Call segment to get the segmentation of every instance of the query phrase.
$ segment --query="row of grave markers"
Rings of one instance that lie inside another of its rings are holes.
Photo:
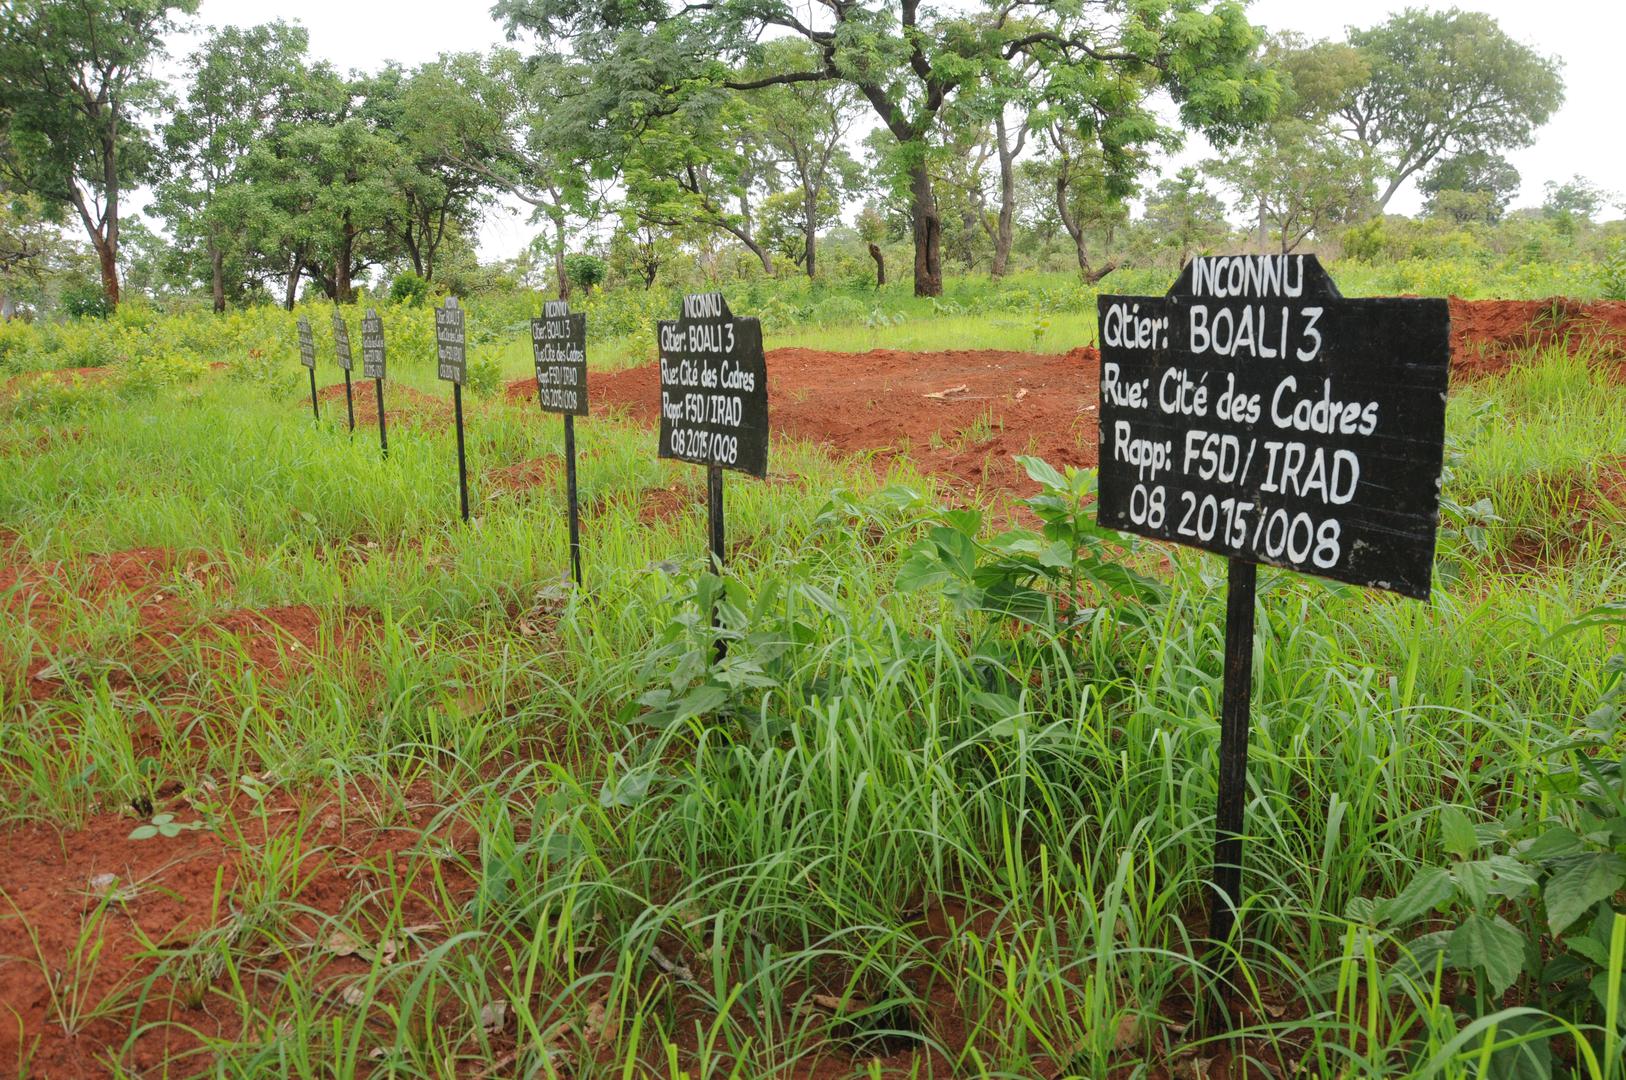
[[[1229,559],[1213,878],[1208,937],[1221,950],[1231,941],[1242,899],[1241,866],[1257,564],[1261,563],[1421,599],[1429,597],[1438,518],[1449,357],[1449,310],[1444,299],[1345,299],[1313,255],[1197,257],[1164,297],[1100,295],[1100,415],[1097,520],[1104,527],[1213,552]],[[768,436],[767,374],[759,320],[735,317],[719,292],[684,296],[679,319],[657,323],[661,399],[657,456],[707,467],[710,553],[717,571],[724,566],[723,471],[766,475]],[[564,414],[573,571],[581,583],[573,418],[587,413],[585,318],[552,301],[531,325],[539,401],[544,411]],[[441,377],[455,386],[462,508],[468,518],[460,397],[465,368],[463,313],[454,297],[435,313]],[[383,329],[372,311],[364,325],[364,354],[376,343],[382,440]],[[349,341],[335,313],[335,338],[349,393]],[[302,358],[314,367],[308,322],[300,320]],[[1231,952],[1216,952],[1210,965],[1223,972]]]

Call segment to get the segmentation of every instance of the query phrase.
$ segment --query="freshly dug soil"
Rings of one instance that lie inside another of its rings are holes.
[[[1560,345],[1573,354],[1584,354],[1611,368],[1618,378],[1626,379],[1626,301],[1606,301],[1583,303],[1559,297],[1533,301],[1513,300],[1468,301],[1453,297],[1450,301],[1453,379],[1469,379],[1504,373],[1513,366],[1526,361],[1533,352]]]
[[[1086,346],[1063,354],[1037,354],[992,350],[963,350],[929,353],[882,350],[845,354],[801,348],[781,348],[768,351],[770,418],[774,433],[822,444],[840,452],[868,455],[879,467],[902,455],[922,471],[967,488],[1031,494],[1035,489],[1013,457],[1031,453],[1055,465],[1092,466],[1098,462],[1098,351]],[[1539,301],[1469,301],[1451,298],[1452,378],[1465,380],[1503,373],[1543,349],[1558,345],[1606,364],[1626,381],[1626,302],[1581,303],[1558,298]],[[652,426],[658,423],[659,371],[654,363],[592,376],[590,396],[595,414],[619,413]],[[506,388],[511,401],[534,400],[534,382],[520,378]]]
[[[454,420],[453,405],[450,394],[439,397],[419,391],[411,387],[385,381],[385,405],[387,424],[392,427],[399,423],[438,429],[450,425]],[[355,378],[351,384],[356,427],[376,427],[378,423],[376,393],[371,380]],[[323,404],[323,418],[345,423],[345,385],[341,382],[318,389],[318,397]],[[307,387],[305,403],[309,404]]]
[[[831,353],[801,348],[781,348],[768,352],[770,416],[774,432],[848,452],[871,452],[879,465],[903,455],[923,471],[969,486],[1029,492],[1035,488],[1012,458],[1033,453],[1056,465],[1090,466],[1096,462],[1097,352],[1089,347],[1062,354],[1034,354],[1000,351],[956,351],[923,354],[882,349],[859,354]],[[658,422],[659,394],[658,366],[651,364],[592,377],[590,396],[596,413],[622,412],[635,420],[653,425]],[[522,400],[534,394],[534,383],[523,379],[509,385],[510,397]]]

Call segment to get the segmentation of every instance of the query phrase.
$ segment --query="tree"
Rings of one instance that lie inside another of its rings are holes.
[[[1175,177],[1163,179],[1145,201],[1145,221],[1153,228],[1159,245],[1177,252],[1177,263],[1183,266],[1189,255],[1206,251],[1225,239],[1230,232],[1222,200],[1210,191],[1196,168],[1190,166],[1181,169]]]
[[[47,281],[65,269],[74,257],[61,230],[61,214],[47,209],[35,195],[9,193],[0,185],[0,320],[8,320],[16,316],[20,302],[38,303],[42,299]]]
[[[1371,77],[1343,97],[1334,112],[1346,126],[1345,134],[1385,170],[1386,181],[1372,209],[1380,213],[1403,184],[1441,158],[1531,145],[1535,132],[1563,102],[1564,91],[1559,62],[1509,38],[1489,15],[1452,8],[1441,11],[1406,9],[1375,28],[1350,31],[1349,40],[1369,65]]]
[[[360,114],[379,132],[392,137],[400,150],[389,178],[397,203],[384,217],[383,227],[406,254],[415,272],[428,283],[435,279],[437,253],[449,235],[475,227],[481,210],[491,202],[493,182],[477,162],[489,160],[500,152],[502,116],[485,81],[482,57],[466,53],[442,56],[408,74],[391,65],[360,88],[364,103]]]
[[[1449,218],[1459,223],[1474,221],[1493,223],[1500,219],[1520,187],[1521,179],[1518,171],[1505,157],[1478,149],[1437,162],[1418,183],[1425,196],[1424,211],[1432,216]]]
[[[121,199],[126,188],[149,177],[154,155],[151,142],[140,121],[142,112],[160,103],[161,85],[148,70],[162,52],[161,37],[173,27],[171,12],[194,13],[197,0],[11,0],[0,7],[0,117],[6,128],[0,139],[0,173],[11,190],[32,193],[49,205],[74,208],[96,251],[103,289],[111,306],[119,299],[118,253]]]
[[[1580,226],[1591,222],[1610,199],[1609,193],[1584,177],[1577,175],[1562,184],[1552,181],[1544,183],[1545,197],[1541,210],[1544,216],[1556,223],[1563,234],[1573,234]]]
[[[400,158],[400,146],[358,114],[358,86],[341,78],[324,64],[310,69],[294,101],[289,124],[258,143],[243,164],[242,181],[226,192],[258,249],[268,252],[286,268],[288,284],[284,302],[292,308],[301,276],[317,282],[328,297],[340,303],[354,300],[354,279],[367,267],[387,260],[399,251],[382,226],[397,205],[391,180]]]
[[[1280,120],[1245,140],[1232,155],[1207,163],[1208,170],[1238,191],[1237,209],[1259,214],[1262,232],[1272,223],[1279,234],[1279,249],[1284,255],[1332,225],[1347,222],[1365,212],[1371,201],[1373,164],[1348,143],[1315,124],[1302,120]]]
[[[1048,185],[1055,215],[1071,240],[1079,272],[1086,283],[1096,283],[1117,268],[1117,260],[1110,258],[1097,266],[1089,252],[1094,239],[1103,238],[1109,251],[1117,227],[1128,220],[1127,200],[1136,190],[1132,178],[1139,170],[1140,155],[1135,165],[1109,159],[1106,153],[1067,124],[1051,123],[1042,130],[1047,147],[1045,158],[1029,167],[1036,180]]]
[[[157,189],[159,211],[167,220],[176,243],[184,248],[197,242],[203,246],[215,312],[224,312],[227,294],[226,263],[236,262],[240,279],[246,237],[236,200],[220,196],[240,179],[242,164],[257,144],[272,137],[289,118],[288,111],[306,73],[307,31],[279,21],[246,29],[231,26],[212,31],[204,46],[187,58],[191,76],[185,102],[162,129],[167,174]]]
[[[730,236],[752,253],[768,276],[775,273],[771,250],[759,233],[761,222],[756,200],[774,168],[762,135],[747,113],[744,100],[711,89],[687,95],[681,110],[651,118],[623,158],[624,215],[680,238],[698,238],[708,231]]]
[[[1275,80],[1252,57],[1258,36],[1234,1],[1204,6],[1196,0],[1090,0],[1068,5],[1029,5],[1018,0],[969,14],[956,7],[923,6],[916,0],[841,0],[813,8],[816,18],[784,0],[749,3],[626,4],[620,0],[500,0],[494,10],[512,32],[533,31],[541,37],[544,56],[565,56],[588,69],[591,88],[572,108],[590,112],[602,131],[613,131],[630,147],[658,116],[679,112],[691,97],[715,89],[744,94],[774,86],[828,81],[849,84],[868,103],[896,144],[899,171],[907,175],[915,253],[915,292],[940,295],[942,228],[928,160],[944,108],[961,87],[987,77],[993,69],[1034,59],[1051,70],[1071,114],[1100,120],[1091,134],[1109,144],[1140,137],[1156,121],[1145,100],[1160,85],[1172,94],[1184,124],[1203,128],[1222,143],[1234,138],[1242,126],[1269,113],[1275,98]],[[763,37],[788,31],[814,46],[819,63],[812,71],[798,65],[742,77],[738,69],[764,56]]]
[[[843,144],[856,119],[858,102],[849,85],[831,80],[775,83],[744,98],[746,122],[761,136],[766,153],[789,181],[788,190],[768,196],[773,214],[785,225],[794,224],[800,234],[802,252],[791,255],[810,279],[816,275],[818,231],[840,216],[839,194],[860,184],[860,168]],[[818,54],[807,44],[790,38],[767,43],[762,69],[817,71]]]

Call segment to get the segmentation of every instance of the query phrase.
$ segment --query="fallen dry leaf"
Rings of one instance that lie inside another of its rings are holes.
[[[589,1045],[597,1046],[603,1044],[609,1025],[609,1017],[603,1000],[595,1000],[589,1006],[584,1021],[582,1034]]]
[[[1019,389],[1014,396],[1014,400],[1021,401],[1028,393],[1028,389],[1024,387]]]
[[[496,1034],[503,1030],[507,1023],[508,1005],[506,1001],[496,1000],[482,1006],[479,1015],[479,1021],[483,1030],[490,1034]]]
[[[360,954],[365,946],[342,929],[335,929],[329,933],[322,946],[329,952],[338,957],[343,957]]]

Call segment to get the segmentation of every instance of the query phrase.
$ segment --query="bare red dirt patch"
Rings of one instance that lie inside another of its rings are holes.
[[[94,814],[83,829],[62,832],[38,825],[0,829],[0,841],[9,856],[0,867],[0,996],[7,1006],[0,1029],[0,1069],[28,1061],[33,1076],[56,1079],[108,1076],[104,1060],[118,1054],[128,1035],[144,1025],[121,1062],[125,1074],[160,1072],[186,1061],[186,1071],[206,1071],[204,1059],[184,1057],[200,1048],[196,1034],[234,1037],[241,1017],[215,1002],[194,1003],[164,975],[142,940],[173,949],[232,922],[238,889],[262,872],[251,862],[278,836],[303,827],[307,858],[287,903],[299,907],[286,936],[320,954],[329,935],[314,913],[332,917],[360,905],[359,916],[381,922],[386,860],[393,860],[396,880],[413,880],[414,872],[435,863],[457,904],[469,897],[473,883],[451,862],[427,854],[427,829],[439,809],[426,785],[407,789],[403,816],[387,825],[374,823],[385,800],[350,783],[344,790],[267,797],[263,816],[248,799],[239,799],[223,827],[182,831],[178,836],[131,840],[139,819],[111,813]],[[421,873],[405,894],[402,917],[430,940],[444,937],[431,874]],[[63,1023],[68,994],[104,1011],[71,1035]],[[330,948],[321,975],[342,977],[365,969],[365,961]],[[100,952],[95,966],[74,965],[73,951],[82,931]],[[203,820],[198,812],[181,803],[167,807],[182,824]],[[464,850],[470,838],[456,831],[439,842]],[[211,979],[205,997],[214,997],[224,985],[224,975]],[[54,999],[45,971],[57,973],[58,991]],[[217,874],[224,903],[214,911]],[[222,842],[222,836],[242,836],[242,844]],[[148,981],[152,992],[136,1006]]]
[[[435,429],[451,425],[454,418],[452,399],[449,394],[443,397],[428,394],[410,387],[385,381],[385,408],[387,425],[392,428],[399,423]],[[356,427],[376,427],[378,423],[376,393],[371,380],[357,379],[351,384]],[[318,389],[318,397],[324,404],[323,417],[343,423],[347,420],[344,383],[338,383]]]
[[[1468,301],[1453,297],[1450,301],[1453,378],[1474,378],[1505,373],[1535,350],[1562,347],[1574,354],[1584,354],[1611,369],[1617,377],[1626,377],[1626,301],[1605,301],[1584,303],[1558,297],[1541,300],[1498,300]]]
[[[829,353],[800,348],[781,348],[768,352],[771,424],[774,432],[851,453],[873,453],[879,463],[903,454],[924,471],[969,486],[1031,491],[1033,486],[1012,459],[1019,454],[1035,454],[1057,465],[1093,466],[1097,443],[1097,355],[1094,349],[1077,349],[1065,354],[1035,354],[1001,351],[957,351],[927,354],[882,349],[860,354]],[[592,396],[595,412],[625,411],[632,419],[651,424],[658,422],[659,391],[658,368],[651,364],[593,377]],[[528,379],[510,385],[511,396],[532,390]]]

